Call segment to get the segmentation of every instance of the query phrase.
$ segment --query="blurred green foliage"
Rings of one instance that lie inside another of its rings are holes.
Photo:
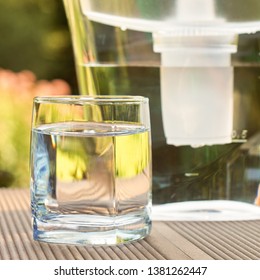
[[[0,68],[10,69],[14,71],[29,70],[33,71],[39,79],[53,79],[60,78],[66,80],[72,87],[76,87],[76,81],[72,48],[70,35],[68,27],[62,0],[9,0],[7,1],[0,1],[0,36],[1,40],[0,49]]]
[[[64,9],[62,0],[10,0],[6,1],[0,1],[0,36],[1,40],[0,47],[0,128],[1,132],[0,145],[0,187],[19,186],[29,186],[29,162],[30,128],[32,105],[32,100],[35,95],[43,95],[66,94],[71,93],[71,89],[76,88],[76,79],[73,54],[70,35]]]

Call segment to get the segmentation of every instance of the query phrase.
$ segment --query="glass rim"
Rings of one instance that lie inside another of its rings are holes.
[[[86,95],[58,95],[56,96],[37,96],[33,98],[34,103],[39,103],[60,104],[77,104],[81,105],[88,104],[135,104],[147,103],[149,102],[149,98],[143,96],[137,95],[103,95],[92,95],[94,96]]]

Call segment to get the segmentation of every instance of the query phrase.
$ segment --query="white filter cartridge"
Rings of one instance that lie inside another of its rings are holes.
[[[154,50],[161,53],[161,88],[162,110],[163,124],[166,140],[168,144],[178,146],[183,145],[198,146],[223,144],[232,142],[233,120],[233,80],[234,76],[231,64],[231,53],[236,52],[236,47],[233,43],[236,37],[232,34],[225,36],[220,35],[190,36],[179,36],[160,34],[154,34]]]
[[[161,87],[162,109],[164,130],[167,143],[175,146],[184,145],[198,146],[230,143],[232,140],[233,114],[233,67],[161,67]]]

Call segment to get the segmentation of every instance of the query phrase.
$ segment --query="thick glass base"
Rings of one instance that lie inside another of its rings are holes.
[[[48,217],[48,219],[38,219],[33,216],[33,238],[38,241],[54,243],[70,244],[93,245],[114,245],[123,244],[142,239],[150,233],[151,229],[151,221],[149,217],[150,216],[136,215],[113,218],[94,216],[86,217],[86,215],[78,215],[76,218],[72,215],[65,215],[58,217]]]

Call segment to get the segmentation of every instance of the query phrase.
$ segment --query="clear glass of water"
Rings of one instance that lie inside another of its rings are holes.
[[[35,240],[55,243],[108,245],[120,244],[140,239],[148,235],[151,229],[151,152],[149,102],[147,98],[138,96],[86,96],[36,97],[34,100],[31,141],[31,203],[33,222],[33,236]]]

